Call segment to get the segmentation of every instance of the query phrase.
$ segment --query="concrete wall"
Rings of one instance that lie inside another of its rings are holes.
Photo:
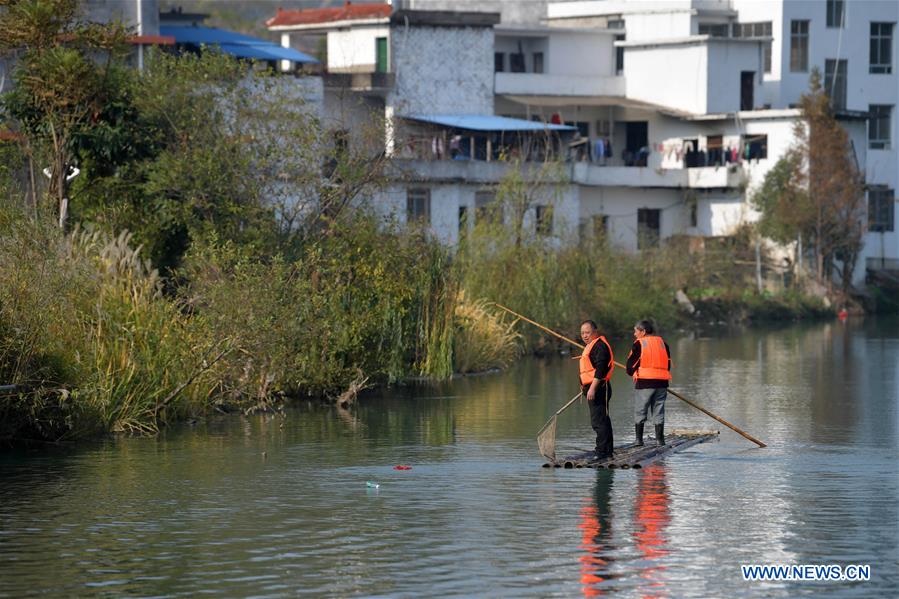
[[[460,222],[459,208],[467,207],[467,224],[469,228],[474,227],[476,208],[476,194],[481,191],[491,191],[495,189],[494,184],[482,184],[473,182],[425,181],[426,182],[393,183],[370,199],[378,214],[401,223],[407,222],[407,189],[428,189],[430,193],[430,229],[438,240],[448,245],[455,245],[459,242]],[[577,186],[563,185],[547,189],[540,202],[553,206],[553,223],[551,240],[558,244],[576,242],[579,203]],[[535,211],[533,207],[524,214],[523,229],[531,235],[535,235]]]
[[[680,11],[674,10],[668,10],[657,13],[637,13],[624,15],[626,36],[628,41],[636,41],[683,37],[691,35],[691,27],[693,16],[692,12],[685,10]],[[626,62],[629,50],[626,50]]]
[[[84,17],[88,20],[98,22],[105,22],[118,21],[135,28],[135,34],[140,35],[159,35],[159,5],[158,0],[81,0]]]
[[[636,252],[638,248],[638,221],[637,210],[641,208],[660,209],[660,234],[663,239],[669,237],[673,234],[683,232],[687,223],[683,193],[675,189],[644,189],[605,187],[586,187],[582,186],[579,191],[580,206],[579,217],[588,227],[594,215],[604,215],[608,217],[608,233],[610,242],[616,246],[627,251]]]
[[[707,103],[705,111],[710,113],[727,112],[734,112],[741,109],[741,71],[755,72],[754,85],[753,109],[763,106],[762,96],[763,50],[761,42],[739,42],[722,39],[712,38],[708,42],[708,56]]]
[[[423,10],[438,10],[461,11],[486,12],[500,13],[501,24],[531,24],[538,23],[545,18],[547,1],[543,0],[394,0],[394,6],[399,5],[406,9]]]
[[[484,27],[463,27],[459,28],[416,26],[408,28],[397,26],[391,32],[392,67],[395,74],[395,84],[387,99],[388,108],[397,114],[493,114],[494,36],[493,29]]]
[[[376,39],[380,37],[389,37],[389,30],[388,25],[382,26],[361,26],[346,30],[332,31],[327,34],[327,43],[328,71],[333,72],[375,72],[376,64]]]
[[[563,32],[553,33],[549,39],[548,67],[545,72],[561,75],[592,76],[607,77],[615,75],[615,64],[614,33],[608,32]]]
[[[701,43],[675,46],[650,46],[630,47],[625,50],[624,72],[627,97],[673,108],[695,114],[705,113],[708,102],[708,46]]]

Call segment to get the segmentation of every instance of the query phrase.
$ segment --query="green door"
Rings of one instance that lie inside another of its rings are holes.
[[[388,46],[386,37],[376,38],[376,72],[383,73],[388,72]]]

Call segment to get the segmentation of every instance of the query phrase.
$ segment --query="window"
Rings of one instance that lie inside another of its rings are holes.
[[[767,134],[755,134],[742,136],[742,158],[745,160],[752,160],[767,159]]]
[[[386,37],[378,37],[376,40],[376,72],[381,73],[388,73],[388,41]]]
[[[534,52],[532,57],[533,71],[535,73],[544,73],[544,54],[541,52]]]
[[[718,24],[700,23],[698,27],[698,33],[701,35],[708,35],[712,37],[728,37],[728,30],[729,28],[727,24]]]
[[[847,60],[843,59],[839,60],[829,59],[825,59],[825,66],[824,90],[830,98],[832,107],[837,110],[846,108],[847,94]]]
[[[733,26],[733,37],[738,38],[755,38],[772,37],[773,28],[772,27],[772,22],[766,22],[742,23],[735,23]],[[772,53],[772,47],[773,41],[768,41],[764,47],[764,54],[763,58],[764,66],[764,73],[771,73]]]
[[[526,72],[525,61],[525,55],[522,53],[511,53],[510,56],[510,71],[514,73],[521,73]]]
[[[548,236],[552,234],[553,226],[553,206],[549,205],[535,205],[535,232],[541,236]]]
[[[417,189],[407,189],[407,222],[412,223],[430,224],[430,189],[415,188]]]
[[[869,105],[869,112],[870,114],[868,132],[869,148],[874,149],[889,149],[891,144],[891,129],[892,105]]]
[[[826,26],[829,28],[841,28],[844,26],[845,16],[845,2],[842,0],[826,0]]]
[[[595,239],[602,239],[608,236],[608,215],[594,215],[592,218],[592,232]]]
[[[892,71],[892,47],[893,23],[878,23],[872,22],[870,25],[870,57],[869,72],[873,74],[890,74]]]
[[[615,47],[616,55],[616,75],[622,75],[624,68],[624,54],[625,48],[621,47]],[[625,41],[626,36],[622,34],[617,34],[619,35],[615,35],[615,41]]]
[[[589,123],[582,121],[566,121],[565,125],[573,127],[577,129],[579,135],[584,138],[589,137]]]
[[[607,21],[606,27],[609,29],[623,30],[621,34],[616,34],[614,37],[614,42],[625,41],[626,36],[623,32],[625,28],[625,23],[623,19],[612,19]],[[615,53],[616,75],[622,75],[624,68],[624,47],[615,47]]]
[[[660,237],[660,216],[661,210],[657,209],[644,209],[642,208],[637,210],[638,222],[638,249],[644,249],[658,246]]]
[[[791,25],[790,66],[790,72],[808,72],[809,21],[805,20],[792,20]]]
[[[458,215],[459,219],[458,226],[458,230],[461,238],[467,234],[468,228],[468,206],[460,206],[458,210]]]
[[[754,101],[755,71],[741,71],[740,87],[740,110],[745,111],[749,111],[753,109],[754,105]]]
[[[872,232],[890,232],[894,231],[894,209],[895,203],[894,190],[883,187],[870,188],[868,192],[868,230]]]
[[[494,52],[494,68],[495,72],[505,72],[505,53],[499,52]]]
[[[491,191],[479,191],[475,193],[476,223],[479,225],[483,223],[498,224],[502,224],[502,209],[495,200],[495,192]]]

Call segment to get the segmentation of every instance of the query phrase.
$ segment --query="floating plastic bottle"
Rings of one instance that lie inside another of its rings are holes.
[[[380,485],[378,483],[371,481],[367,481],[366,484],[367,487],[370,488],[378,489]]]

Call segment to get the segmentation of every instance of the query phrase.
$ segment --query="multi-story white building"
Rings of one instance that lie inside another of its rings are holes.
[[[868,205],[868,229],[864,250],[867,267],[899,269],[899,237],[896,224],[895,195],[899,162],[896,146],[899,127],[894,111],[899,97],[899,78],[896,73],[897,47],[894,40],[899,4],[888,0],[617,0],[549,3],[546,21],[557,27],[612,27],[619,31],[619,61],[623,61],[628,97],[646,99],[693,112],[734,111],[733,107],[714,105],[739,92],[740,109],[748,107],[788,111],[808,88],[810,69],[817,68],[824,78],[824,84],[842,118],[866,117],[866,132],[849,126],[855,153],[866,174]],[[748,40],[761,41],[761,57],[754,65],[750,57],[738,58],[740,43]],[[769,152],[775,159],[781,152],[769,147]]]
[[[493,188],[515,161],[500,160],[514,155],[525,161],[525,177],[540,171],[531,163],[562,156],[566,170],[552,208],[537,202],[525,218],[535,232],[564,237],[602,229],[617,245],[634,250],[672,235],[725,236],[755,217],[746,198],[793,142],[793,125],[802,117],[795,106],[808,84],[809,70],[818,66],[850,137],[856,159],[867,175],[870,226],[865,252],[869,267],[896,267],[899,251],[894,204],[897,171],[895,102],[899,89],[894,71],[897,3],[872,1],[642,0],[547,2],[545,19],[535,23],[499,22],[500,14],[409,9],[396,4],[346,4],[342,7],[278,12],[267,25],[280,34],[282,46],[291,46],[299,35],[326,38],[325,113],[337,127],[357,135],[364,127],[381,121],[384,147],[400,174],[375,204],[401,218],[426,218],[440,239],[452,244],[492,197]],[[415,9],[427,7],[423,0],[413,3]]]

